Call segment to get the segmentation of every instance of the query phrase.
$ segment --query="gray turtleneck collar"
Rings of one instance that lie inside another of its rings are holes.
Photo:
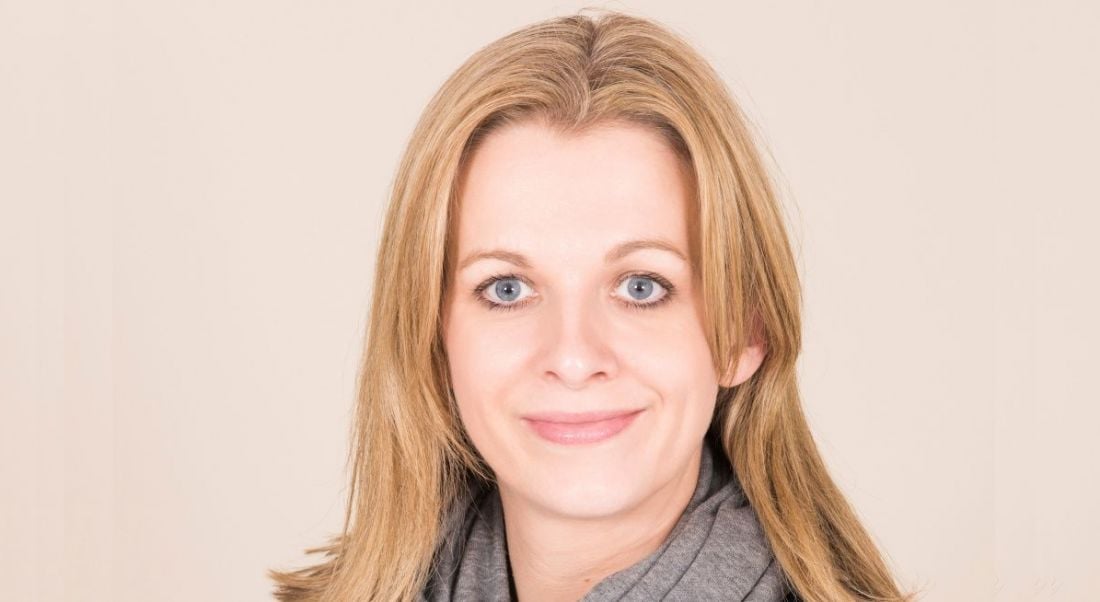
[[[782,601],[789,592],[781,570],[766,541],[761,526],[723,452],[708,433],[702,448],[699,478],[690,501],[663,544],[644,559],[601,580],[582,598],[581,602],[676,600],[738,600],[754,602]],[[445,540],[437,555],[430,580],[420,597],[419,602],[473,601],[512,602],[516,600],[508,563],[503,514],[497,487],[483,484],[474,487],[447,522]]]

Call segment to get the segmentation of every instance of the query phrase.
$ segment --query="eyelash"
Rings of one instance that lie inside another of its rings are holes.
[[[630,310],[649,310],[671,301],[675,293],[675,288],[668,280],[657,274],[650,272],[637,272],[624,275],[616,285],[620,285],[625,281],[634,277],[646,278],[657,282],[665,291],[665,295],[657,301],[647,303],[621,302]],[[483,297],[482,292],[498,280],[515,279],[530,285],[526,278],[514,273],[504,273],[491,276],[474,288],[473,293],[476,299],[493,311],[512,311],[526,306],[529,302],[524,302],[508,304],[500,304]]]

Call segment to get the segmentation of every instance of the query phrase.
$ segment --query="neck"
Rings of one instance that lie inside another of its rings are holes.
[[[500,491],[509,561],[518,599],[522,602],[539,602],[543,600],[579,600],[604,578],[638,562],[661,546],[688,505],[697,484],[700,458],[697,453],[690,464],[671,481],[637,505],[598,519],[573,519],[541,510],[504,487]]]

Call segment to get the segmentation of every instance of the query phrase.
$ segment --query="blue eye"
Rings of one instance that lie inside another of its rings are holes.
[[[497,310],[512,310],[526,305],[526,303],[515,301],[519,298],[521,287],[527,284],[523,278],[515,274],[498,274],[490,277],[477,286],[473,291],[475,298],[490,309]],[[499,301],[492,299],[493,295],[497,297]]]
[[[651,296],[655,282],[659,288],[661,285],[651,278],[643,276],[632,276],[623,282],[627,285],[628,293],[631,297],[637,300],[642,301]]]
[[[519,296],[520,286],[522,283],[519,279],[510,277],[497,280],[492,288],[496,295],[504,302],[514,302]]]

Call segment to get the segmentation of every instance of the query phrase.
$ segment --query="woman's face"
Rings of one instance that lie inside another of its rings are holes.
[[[556,514],[574,517],[607,516],[637,504],[693,466],[714,410],[719,383],[704,336],[700,296],[690,260],[691,176],[660,134],[642,125],[610,123],[573,136],[559,134],[536,121],[503,127],[488,136],[471,159],[459,199],[454,275],[446,293],[443,328],[452,384],[461,418],[471,440],[495,473],[502,492]],[[552,422],[586,417],[550,416],[551,421],[528,421],[533,414],[638,411],[623,429],[624,420],[572,426]]]

